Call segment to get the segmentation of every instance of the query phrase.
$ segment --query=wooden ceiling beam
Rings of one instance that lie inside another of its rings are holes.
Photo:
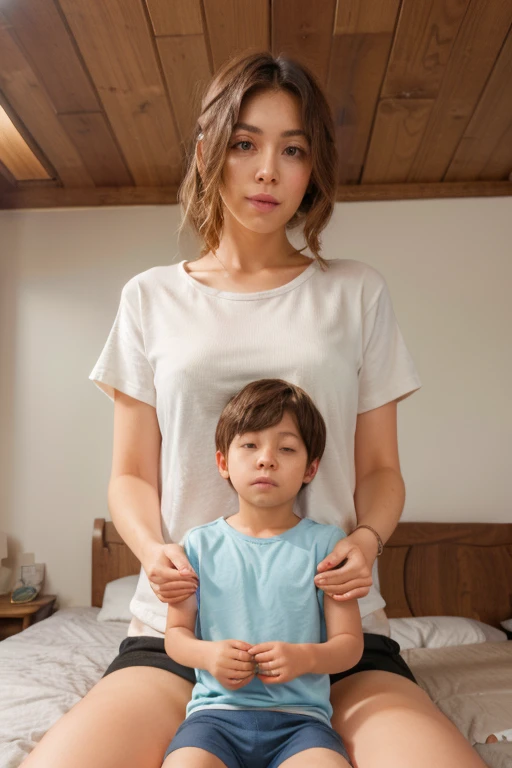
[[[83,187],[92,186],[93,182],[84,165],[77,150],[67,135],[44,88],[8,28],[0,25],[0,87],[9,106],[2,104],[11,119],[45,168],[53,175],[57,174],[65,185]],[[20,124],[24,126],[25,132],[20,129]],[[34,144],[40,149],[35,151]]]
[[[336,0],[325,0],[321,3],[314,3],[309,0],[275,0],[272,4],[272,53],[276,55],[283,53],[307,66],[316,76],[322,85],[326,84],[328,75],[331,45],[336,7]]]
[[[53,208],[158,205],[177,205],[177,187],[124,187],[77,189],[50,187],[41,185],[20,187],[10,191],[2,190],[0,184],[0,209],[49,209]],[[512,182],[482,182],[399,184],[376,184],[339,186],[336,199],[339,202],[356,202],[413,199],[436,199],[474,197],[512,196]]]
[[[476,179],[507,179],[512,170],[512,27],[497,61],[473,116],[459,144],[445,176],[445,181],[452,181]]]
[[[270,50],[270,31],[269,4],[268,0],[203,0],[207,29],[213,60],[213,68],[216,72],[224,62],[236,53],[250,48],[260,50]]]
[[[383,99],[379,104],[368,151],[363,170],[361,184],[388,183],[405,183],[422,140],[434,103],[434,99]]]
[[[442,81],[470,0],[459,0],[449,3],[444,0],[404,0],[402,5],[388,65],[382,89],[382,98],[435,98],[438,92]]]
[[[53,0],[17,0],[2,4],[3,13],[10,23],[18,41],[32,67],[45,87],[57,113],[78,112],[98,112],[101,106],[77,51],[75,42]]]
[[[176,129],[157,54],[155,43],[143,4],[137,0],[59,0],[63,12],[77,42],[121,151],[134,180],[140,186],[166,185],[178,183],[181,173],[181,153]]]
[[[434,182],[442,180],[447,170],[475,110],[512,22],[512,0],[472,0],[462,22],[450,59],[425,132],[424,139],[412,166],[408,180],[412,182]]]

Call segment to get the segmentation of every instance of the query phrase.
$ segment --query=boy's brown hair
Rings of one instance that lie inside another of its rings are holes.
[[[286,411],[290,412],[296,423],[307,450],[308,458],[308,466],[315,459],[320,459],[324,453],[326,440],[326,426],[322,416],[307,393],[299,387],[280,379],[262,379],[250,383],[231,398],[225,407],[219,419],[216,430],[216,449],[227,458],[229,447],[236,436],[248,432],[264,430],[279,423]]]

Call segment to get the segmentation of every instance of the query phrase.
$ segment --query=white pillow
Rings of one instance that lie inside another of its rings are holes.
[[[496,628],[476,620],[459,617],[435,616],[431,617],[416,617],[400,619],[390,619],[390,638],[399,643],[401,650],[426,647],[431,648],[489,642],[500,642],[508,640],[506,634]]]
[[[510,632],[512,632],[512,618],[501,622],[500,621],[501,626],[505,629]]]
[[[107,583],[104,594],[102,607],[97,616],[97,621],[131,621],[132,617],[129,606],[132,598],[135,592],[139,576],[137,575],[131,575]]]

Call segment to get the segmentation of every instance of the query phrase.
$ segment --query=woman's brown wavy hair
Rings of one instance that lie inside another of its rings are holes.
[[[337,156],[333,118],[324,93],[311,72],[304,66],[282,55],[274,57],[268,52],[244,52],[224,64],[214,76],[202,100],[200,113],[189,150],[186,173],[178,193],[178,199],[184,211],[179,233],[188,223],[203,241],[201,256],[218,248],[223,226],[222,202],[219,191],[224,163],[234,125],[237,121],[244,97],[257,91],[284,90],[298,97],[301,107],[303,126],[310,144],[312,163],[312,170],[308,188],[297,211],[287,224],[287,228],[293,228],[302,223],[306,245],[317,260],[326,265],[320,254],[320,234],[333,213],[337,181]],[[202,139],[202,176],[198,168],[196,147],[198,139]]]

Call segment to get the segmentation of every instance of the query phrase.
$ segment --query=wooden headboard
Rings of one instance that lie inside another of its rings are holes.
[[[389,618],[435,615],[460,616],[477,619],[497,627],[501,621],[512,617],[512,524],[484,523],[455,524],[451,523],[399,523],[379,560],[379,575],[382,594],[387,603],[386,612]],[[101,607],[106,582],[139,572],[140,563],[120,538],[112,522],[95,519],[92,546],[92,606]]]

